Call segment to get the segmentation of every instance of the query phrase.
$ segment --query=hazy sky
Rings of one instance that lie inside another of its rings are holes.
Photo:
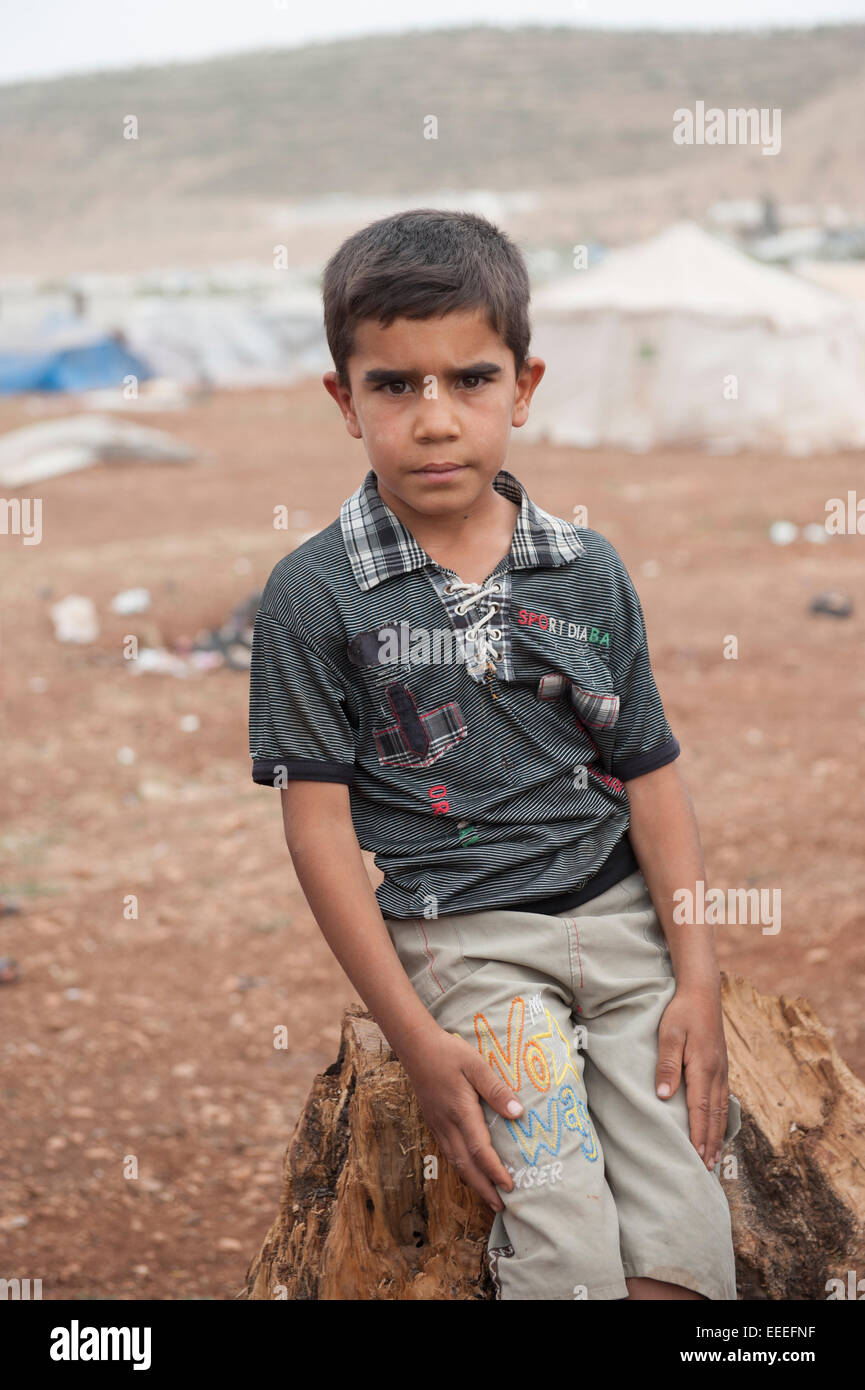
[[[483,23],[506,26],[532,23],[589,25],[595,27],[707,29],[790,26],[865,20],[865,0],[727,0],[721,5],[704,0],[436,0],[433,5],[413,8],[403,0],[329,0],[326,5],[314,6],[299,0],[0,0],[0,82],[77,71],[199,58],[266,47],[283,47],[353,35]]]

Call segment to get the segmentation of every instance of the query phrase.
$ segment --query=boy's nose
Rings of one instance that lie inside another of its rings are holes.
[[[417,437],[429,436],[433,438],[452,437],[458,430],[458,414],[452,402],[445,397],[425,399],[421,394],[415,412],[415,432]]]

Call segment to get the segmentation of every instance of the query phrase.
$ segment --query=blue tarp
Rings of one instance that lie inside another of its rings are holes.
[[[109,336],[84,345],[27,352],[0,352],[0,394],[34,391],[75,391],[122,386],[124,376],[133,375],[139,380],[146,380],[155,375],[147,363]]]

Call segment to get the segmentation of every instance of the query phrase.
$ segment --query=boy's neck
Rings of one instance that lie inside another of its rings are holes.
[[[384,499],[429,556],[440,565],[456,573],[464,582],[480,584],[495,570],[500,562],[509,552],[520,507],[490,486],[488,498],[486,492],[476,500],[469,510],[461,508],[449,515],[429,517],[414,511],[397,497],[392,504],[389,497]]]

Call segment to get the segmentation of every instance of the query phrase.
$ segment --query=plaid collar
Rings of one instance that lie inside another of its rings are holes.
[[[435,563],[379,495],[375,471],[371,468],[356,492],[344,501],[339,512],[344,544],[359,586],[366,591],[388,578]],[[508,559],[510,568],[550,567],[567,563],[585,553],[577,525],[553,516],[532,502],[525,488],[515,476],[501,468],[491,484],[497,491],[520,506]]]

